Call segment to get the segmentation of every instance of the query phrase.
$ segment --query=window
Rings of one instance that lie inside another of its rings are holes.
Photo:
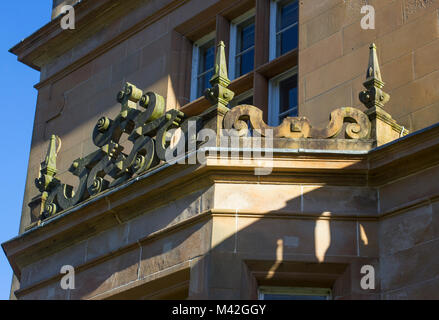
[[[272,0],[270,11],[270,61],[298,47],[298,29],[299,7],[298,0]]]
[[[228,49],[228,75],[231,81],[239,79],[232,84],[237,96],[241,98],[244,91],[249,89],[255,84],[263,86],[254,92],[257,101],[261,101],[264,105],[256,107],[267,107],[266,103],[268,102],[268,124],[272,126],[278,126],[285,117],[293,117],[298,115],[298,94],[297,57],[295,53],[298,47],[299,13],[299,0],[267,0],[266,5],[258,6],[249,10],[237,4],[227,17],[218,15],[216,19],[216,25],[222,38],[229,39]],[[210,80],[214,72],[214,67],[216,44],[220,39],[216,39],[215,31],[198,40],[193,43],[192,68],[190,94],[186,93],[192,101],[202,97],[206,89],[210,87]],[[264,46],[269,52],[269,58],[265,54],[257,64],[255,60],[255,55],[258,45]],[[264,34],[269,35],[269,43],[266,43],[267,37],[256,37],[256,19],[261,16],[260,23],[264,24],[257,27]],[[236,98],[228,104],[230,108],[243,103]],[[269,5],[270,12],[269,23],[264,23],[266,19],[262,18],[267,10]],[[201,27],[190,34],[198,34],[203,31]],[[261,75],[270,81],[265,87],[266,80],[260,77]],[[257,10],[261,11],[256,15]]]
[[[255,36],[255,11],[254,9],[236,19],[231,23],[230,36],[230,43],[229,58],[230,56],[229,70],[230,78],[234,79],[251,71],[254,69],[254,58]]]
[[[301,288],[279,287],[259,287],[259,300],[331,300],[331,290],[322,288]]]
[[[278,126],[285,117],[296,117],[298,114],[298,99],[297,76],[296,68],[293,69],[270,80],[269,85],[269,101],[270,103],[268,119],[269,117],[269,125],[274,126]]]
[[[245,104],[249,105],[253,105],[253,90],[250,90],[236,97],[230,102],[229,107],[231,108],[236,107],[236,106]]]
[[[205,89],[210,87],[210,80],[214,73],[215,51],[215,33],[213,32],[196,42],[193,47],[192,70],[191,95],[191,100],[194,100],[200,97],[204,94]]]

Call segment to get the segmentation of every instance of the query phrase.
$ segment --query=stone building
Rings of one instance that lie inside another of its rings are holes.
[[[391,0],[88,0],[54,0],[52,20],[10,50],[20,61],[41,72],[28,171],[19,236],[1,244],[15,274],[10,297],[21,299],[376,299],[439,299],[439,260],[435,254],[439,248],[439,59],[439,1]],[[62,6],[73,5],[76,29],[61,29]],[[62,266],[75,267],[75,289],[62,289]],[[376,28],[363,29],[361,22],[373,6]],[[181,146],[185,147],[178,164],[166,161]],[[199,136],[202,132],[211,133],[208,139]]]

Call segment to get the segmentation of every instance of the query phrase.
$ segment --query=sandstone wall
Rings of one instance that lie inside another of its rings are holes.
[[[438,15],[439,1],[435,0],[416,1],[412,0],[374,0],[370,1],[354,0],[301,0],[300,23],[299,68],[300,103],[299,110],[301,115],[308,116],[317,123],[323,124],[327,119],[328,112],[338,106],[348,105],[362,108],[358,96],[366,75],[367,48],[372,41],[377,44],[383,79],[386,83],[385,90],[392,96],[385,108],[398,122],[413,132],[439,122],[439,113],[438,109],[439,93],[437,85],[439,78],[439,65],[435,60],[439,46],[438,38],[439,34]],[[374,7],[376,14],[375,22],[376,30],[363,30],[359,24],[362,17],[361,8],[366,3]]]

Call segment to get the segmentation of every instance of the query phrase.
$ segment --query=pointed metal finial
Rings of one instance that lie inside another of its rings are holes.
[[[44,163],[46,167],[46,172],[55,174],[57,170],[56,167],[57,163],[56,162],[57,157],[57,153],[59,150],[57,147],[57,140],[59,139],[56,135],[52,135],[51,137],[49,146],[48,151],[46,155],[45,161]]]
[[[363,85],[367,90],[360,92],[359,97],[360,101],[368,108],[378,107],[382,108],[390,99],[390,96],[382,90],[385,84],[382,80],[380,68],[377,53],[376,46],[373,42],[370,46],[369,60],[366,77],[366,80]]]
[[[215,73],[210,80],[210,82],[213,88],[216,84],[220,84],[225,87],[229,85],[231,81],[228,77],[227,65],[225,51],[225,45],[223,41],[220,41],[217,47],[217,50],[215,64]]]
[[[41,192],[47,191],[52,183],[57,172],[57,155],[61,147],[61,141],[59,137],[55,135],[52,135],[49,144],[48,150],[45,159],[40,166],[40,174],[38,179],[36,179],[36,184]]]
[[[370,46],[369,62],[368,67],[366,79],[368,81],[374,80],[376,81],[383,86],[384,86],[384,82],[382,80],[380,68],[376,49],[376,46],[373,42]]]
[[[227,66],[225,51],[225,45],[223,41],[220,41],[217,47],[217,52],[215,62],[215,72],[210,81],[212,88],[206,89],[205,94],[206,99],[208,99],[211,104],[214,105],[220,104],[224,106],[227,106],[229,102],[233,99],[234,95],[233,91],[229,90],[227,88],[231,82],[228,77]]]

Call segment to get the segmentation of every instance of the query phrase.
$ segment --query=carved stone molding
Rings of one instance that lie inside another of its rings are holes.
[[[179,128],[184,137],[185,149],[193,137],[188,137],[188,124],[191,120],[199,129],[202,119],[198,117],[186,118],[184,114],[177,110],[171,110],[165,113],[165,103],[164,98],[157,94],[150,92],[144,93],[132,84],[127,83],[122,91],[116,96],[121,105],[121,111],[115,119],[103,117],[97,122],[92,135],[93,141],[98,149],[84,158],[79,158],[73,161],[69,171],[79,179],[79,186],[75,189],[71,186],[63,183],[55,178],[56,172],[56,136],[52,136],[46,161],[42,164],[40,178],[36,180],[36,185],[42,193],[42,198],[40,211],[42,219],[48,218],[58,212],[69,208],[107,189],[120,185],[134,176],[140,174],[165,161],[167,154],[174,153],[178,146],[170,147],[171,130]],[[120,140],[123,134],[127,134],[132,146],[130,153],[126,154]]]
[[[370,137],[371,125],[367,115],[358,109],[346,107],[337,109],[330,113],[330,121],[327,127],[322,129],[314,128],[306,117],[286,117],[278,127],[269,127],[263,120],[263,112],[255,106],[247,105],[241,105],[234,108],[227,113],[224,119],[224,129],[237,129],[239,136],[247,135],[248,125],[262,136],[266,136],[266,130],[272,130],[273,134],[273,138],[304,138],[327,139],[337,137],[342,130],[344,123],[348,123],[345,129],[345,138],[350,139],[366,139]]]
[[[124,89],[118,93],[117,99],[121,106],[121,111],[115,119],[101,117],[93,129],[92,138],[97,150],[86,156],[73,161],[69,171],[80,180],[77,189],[56,179],[56,157],[61,145],[59,138],[53,135],[50,142],[46,159],[41,165],[40,176],[35,183],[41,194],[30,203],[33,226],[61,211],[68,209],[104,191],[121,185],[128,180],[156,167],[173,157],[182,157],[198,149],[203,144],[210,146],[221,146],[222,135],[232,134],[236,136],[248,135],[249,126],[254,136],[270,137],[279,140],[277,144],[287,148],[296,144],[288,142],[299,141],[306,144],[305,148],[312,148],[317,145],[321,148],[330,148],[331,141],[335,141],[338,149],[364,145],[394,139],[399,126],[382,108],[389,97],[381,90],[384,85],[379,69],[375,45],[371,46],[371,53],[365,85],[366,90],[360,94],[360,98],[370,109],[365,113],[355,108],[345,107],[339,108],[331,112],[328,125],[324,128],[314,128],[306,117],[286,117],[278,127],[270,127],[263,120],[263,112],[254,105],[240,105],[230,110],[227,106],[234,96],[234,92],[227,88],[231,82],[228,78],[224,42],[219,42],[215,64],[215,73],[210,81],[212,87],[205,91],[205,98],[213,105],[198,116],[188,117],[178,109],[165,112],[165,98],[153,92],[144,92],[131,83],[126,83]],[[124,134],[128,136],[128,143],[132,144],[131,152],[126,153],[120,139]],[[198,137],[201,129],[210,129],[208,139]],[[225,133],[220,129],[227,129]]]

